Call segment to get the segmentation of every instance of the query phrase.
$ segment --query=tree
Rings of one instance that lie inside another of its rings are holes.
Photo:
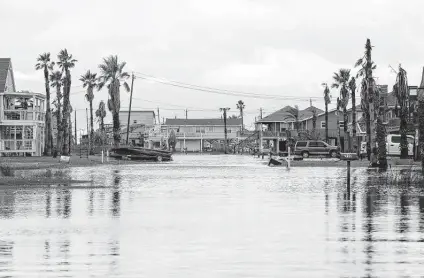
[[[396,96],[397,102],[399,106],[400,130],[401,139],[400,142],[400,158],[408,158],[408,145],[407,136],[408,128],[409,106],[409,91],[406,71],[399,64],[399,72],[397,73],[396,82],[393,88],[394,95]]]
[[[45,155],[51,155],[51,152],[53,143],[52,132],[51,118],[50,97],[49,72],[49,70],[53,70],[54,63],[50,59],[50,53],[43,53],[37,58],[37,62],[35,66],[36,70],[43,70],[44,74],[45,85],[46,95],[46,108],[45,129],[46,127],[45,134],[45,149],[44,151]]]
[[[62,123],[62,100],[63,96],[61,92],[61,88],[63,84],[62,76],[62,72],[60,71],[55,71],[50,74],[50,78],[51,86],[55,88],[56,88],[56,98],[53,102],[53,106],[54,105],[56,109],[53,113],[53,114],[56,118],[57,133],[56,144],[56,148],[60,150],[61,146],[62,146],[63,130],[61,127]]]
[[[282,120],[284,121],[289,120],[293,121],[294,127],[294,128],[297,132],[297,134],[299,134],[300,124],[299,120],[300,116],[300,111],[298,106],[296,105],[293,107],[289,107],[287,111],[285,111],[286,115],[286,117]]]
[[[93,114],[93,108],[94,92],[94,88],[97,88],[98,84],[97,74],[95,73],[91,73],[89,69],[85,74],[81,76],[80,80],[83,84],[83,88],[87,88],[87,92],[85,95],[85,97],[89,103],[90,109],[90,153],[93,154],[94,133]]]
[[[99,106],[95,113],[95,114],[97,118],[100,123],[100,128],[101,132],[103,132],[105,131],[104,126],[104,118],[106,117],[106,113],[105,104],[103,100],[101,102],[100,100]]]
[[[120,90],[122,85],[127,92],[131,91],[126,81],[130,76],[127,72],[123,71],[126,64],[126,62],[119,63],[118,56],[112,55],[108,57],[103,59],[103,64],[99,64],[100,74],[98,88],[99,91],[105,86],[107,86],[109,96],[108,105],[108,109],[112,112],[113,122],[113,132],[114,146],[119,148],[120,140],[120,123],[119,119],[120,103]]]
[[[328,84],[322,84],[325,85],[324,93],[325,109],[325,134],[326,142],[329,143],[328,132],[328,106],[331,102],[331,96],[330,91],[327,85]]]
[[[352,102],[352,132],[353,144],[349,144],[350,151],[352,151],[351,147],[353,146],[353,149],[359,151],[358,145],[357,143],[356,128],[357,123],[356,122],[356,81],[355,77],[352,76],[349,82],[349,86]]]
[[[339,118],[340,112],[340,105],[341,107],[340,102],[341,102],[339,96],[336,101],[336,105],[337,105],[336,109],[337,121],[338,139],[338,144],[340,151],[341,149],[341,139],[340,122]]]
[[[379,167],[382,169],[387,169],[387,157],[386,136],[386,132],[385,127],[383,123],[383,119],[385,112],[384,99],[381,94],[381,89],[377,88],[376,93],[376,99],[380,101],[378,101],[379,106],[378,109],[378,113],[376,129],[376,138],[378,145],[378,155]]]
[[[70,70],[75,67],[77,60],[73,59],[72,55],[68,53],[67,49],[64,49],[59,52],[58,57],[59,61],[58,64],[64,74],[63,83],[63,110],[62,123],[61,127],[63,131],[63,135],[62,154],[65,155],[69,155],[69,146],[71,142],[69,140],[69,132],[70,110],[70,97],[71,79],[71,75]]]
[[[360,67],[358,72],[357,77],[362,77],[361,86],[361,108],[365,115],[365,120],[367,132],[367,154],[369,160],[370,158],[371,146],[375,146],[375,117],[376,117],[374,100],[375,96],[374,89],[375,83],[372,70],[376,69],[376,66],[372,60],[372,48],[371,44],[370,39],[367,39],[365,47],[365,51],[364,56],[357,60],[355,67]]]
[[[239,100],[237,104],[237,108],[240,112],[240,116],[242,123],[242,127],[241,134],[243,134],[244,130],[244,112],[243,114],[245,106],[245,105],[243,101],[241,100]]]
[[[228,142],[227,137],[227,111],[231,109],[229,108],[220,108],[220,111],[223,112],[224,126],[224,153],[227,154],[227,146]]]
[[[176,135],[174,130],[172,129],[171,129],[168,139],[168,144],[171,151],[175,152],[175,149],[177,141]]]
[[[333,79],[334,83],[332,84],[332,88],[340,88],[339,109],[340,107],[343,111],[343,117],[344,121],[343,125],[344,129],[344,142],[342,151],[345,151],[346,149],[348,138],[347,126],[348,124],[348,117],[347,108],[349,100],[349,95],[348,84],[350,77],[350,70],[348,69],[340,69],[339,72],[334,73]]]

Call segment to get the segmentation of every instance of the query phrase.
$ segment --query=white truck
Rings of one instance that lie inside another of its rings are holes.
[[[400,141],[401,135],[397,134],[388,134],[386,138],[386,143],[387,155],[390,156],[400,156]],[[408,156],[413,156],[414,137],[411,135],[407,135],[408,147]],[[366,142],[361,142],[361,146],[360,151],[361,156],[364,157],[366,156]],[[416,145],[417,144],[418,140],[415,140]]]

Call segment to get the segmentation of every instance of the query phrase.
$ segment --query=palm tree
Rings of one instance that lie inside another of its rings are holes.
[[[238,108],[240,112],[240,116],[242,123],[242,127],[241,134],[243,134],[244,128],[244,115],[243,113],[245,106],[244,102],[241,100],[239,100],[237,104],[237,110]]]
[[[62,110],[61,112],[62,104],[62,100],[63,96],[61,90],[62,84],[63,86],[62,72],[60,71],[55,71],[50,74],[50,78],[51,86],[55,88],[56,88],[56,98],[53,102],[54,106],[55,104],[56,110],[52,113],[54,114],[56,118],[57,132],[56,144],[56,148],[60,150],[61,146],[62,146],[63,130],[61,127],[62,123]]]
[[[45,137],[45,155],[51,155],[52,145],[53,145],[52,132],[51,118],[50,99],[50,95],[49,74],[49,70],[53,70],[54,63],[50,59],[50,53],[43,53],[37,58],[37,62],[35,66],[36,70],[43,70],[44,74],[45,83],[46,97],[46,117],[45,122],[46,126]]]
[[[328,106],[331,102],[331,96],[330,91],[327,84],[322,84],[325,85],[324,93],[325,109],[325,136],[327,144],[329,142],[328,133]]]
[[[409,112],[408,114],[409,106],[409,91],[406,71],[399,64],[399,71],[397,74],[396,82],[393,88],[393,91],[395,95],[397,100],[397,104],[399,105],[400,127],[400,133],[401,137],[400,146],[400,158],[408,158],[408,145],[407,138],[408,126],[408,122]]]
[[[62,154],[65,155],[69,155],[69,146],[71,142],[69,142],[69,131],[70,109],[70,97],[71,79],[71,75],[70,70],[74,67],[77,60],[73,59],[72,55],[68,53],[67,49],[64,49],[59,52],[58,57],[59,61],[58,64],[64,74],[65,74],[63,82],[63,110],[62,125],[61,127],[63,131],[63,135]]]
[[[378,113],[376,129],[376,139],[378,143],[378,153],[379,167],[383,169],[387,169],[387,159],[386,134],[385,125],[384,127],[383,120],[384,114],[385,112],[384,99],[381,95],[381,89],[377,87],[376,94],[376,99],[380,101],[378,101],[379,106],[378,109]]]
[[[341,106],[340,104],[341,100],[340,102],[340,97],[338,97],[336,101],[337,108],[336,109],[337,120],[336,123],[337,121],[338,138],[338,142],[337,146],[338,144],[340,151],[341,149],[341,139],[340,122],[339,118],[340,112],[340,106]]]
[[[283,120],[283,121],[290,120],[292,121],[294,125],[294,129],[296,130],[298,135],[299,135],[300,124],[299,120],[300,116],[300,111],[298,106],[296,105],[293,107],[289,107],[286,112],[285,110],[286,116]]]
[[[371,146],[375,146],[375,117],[376,117],[374,101],[375,95],[374,89],[375,83],[372,73],[376,66],[372,60],[372,48],[371,44],[370,39],[367,39],[365,47],[365,51],[364,56],[357,60],[355,67],[361,66],[356,77],[362,77],[361,88],[361,102],[362,110],[365,115],[365,120],[367,132],[367,153],[368,159],[370,158]]]
[[[97,117],[99,122],[100,122],[100,128],[101,132],[104,132],[104,118],[106,117],[106,113],[105,104],[103,100],[101,102],[100,100],[99,106],[95,113],[96,117]]]
[[[90,148],[90,153],[93,154],[93,144],[94,134],[93,113],[93,105],[94,95],[93,91],[98,85],[97,73],[91,73],[89,69],[85,74],[81,76],[80,81],[84,82],[83,83],[83,88],[87,88],[87,92],[85,96],[85,97],[89,103],[90,107],[90,144],[91,150]]]
[[[350,81],[349,82],[349,86],[352,102],[352,125],[353,149],[358,150],[360,149],[358,148],[357,147],[356,127],[356,81],[355,77],[351,77]],[[350,143],[349,145],[350,149],[352,145]]]
[[[224,153],[227,154],[227,147],[228,143],[227,136],[227,111],[231,109],[229,108],[220,108],[220,111],[223,112],[224,126]]]
[[[120,103],[120,90],[121,84],[128,93],[130,90],[128,83],[124,81],[130,77],[129,73],[122,71],[126,64],[126,62],[119,63],[116,55],[114,56],[112,55],[108,57],[103,59],[103,64],[100,64],[99,67],[101,74],[99,78],[98,90],[101,90],[106,84],[110,98],[108,101],[108,109],[112,112],[113,122],[113,133],[114,143],[115,147],[118,147],[120,143],[120,123],[119,119]]]
[[[340,88],[339,108],[343,109],[343,113],[344,125],[343,123],[344,131],[344,142],[342,151],[346,151],[345,150],[347,146],[348,136],[347,128],[348,120],[347,107],[349,100],[349,95],[348,84],[350,77],[350,70],[348,69],[340,69],[339,72],[334,73],[333,79],[334,83],[332,84],[332,88]]]

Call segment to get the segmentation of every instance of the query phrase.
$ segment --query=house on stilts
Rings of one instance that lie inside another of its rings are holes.
[[[0,58],[0,156],[41,156],[44,151],[45,117],[45,95],[26,91],[17,92],[16,90],[11,60],[10,58]]]

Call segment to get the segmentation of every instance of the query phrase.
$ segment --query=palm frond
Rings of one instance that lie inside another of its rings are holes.
[[[355,67],[357,67],[363,64],[363,57],[361,58],[359,58],[356,62],[354,66]]]
[[[126,91],[129,92],[130,92],[130,88],[127,82],[123,82],[123,85]]]

